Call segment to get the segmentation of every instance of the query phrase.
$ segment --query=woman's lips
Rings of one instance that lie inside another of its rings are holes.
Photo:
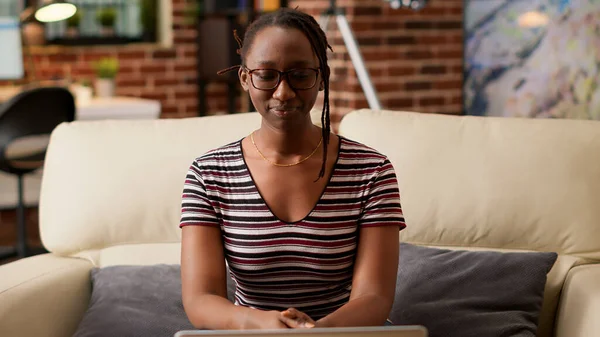
[[[296,111],[298,109],[294,108],[289,108],[285,107],[287,108],[271,108],[270,110],[276,115],[282,117],[284,117]]]

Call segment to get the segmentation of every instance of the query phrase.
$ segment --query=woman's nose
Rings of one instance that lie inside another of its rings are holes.
[[[295,97],[296,95],[295,91],[289,86],[288,82],[286,77],[283,77],[280,82],[278,86],[276,88],[274,93],[273,94],[273,98],[274,98],[280,101],[286,101]]]

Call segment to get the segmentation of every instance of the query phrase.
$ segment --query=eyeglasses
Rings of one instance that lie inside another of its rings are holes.
[[[301,68],[288,70],[283,72],[273,69],[249,69],[244,67],[245,71],[247,71],[250,76],[252,84],[257,90],[272,90],[278,87],[281,81],[281,78],[285,75],[287,78],[287,83],[292,89],[299,90],[305,90],[313,88],[316,84],[320,70],[319,68]]]

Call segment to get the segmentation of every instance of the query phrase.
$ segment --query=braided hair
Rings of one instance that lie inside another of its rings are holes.
[[[237,51],[242,60],[242,64],[222,70],[217,74],[221,74],[240,67],[244,65],[246,56],[248,53],[258,32],[265,28],[270,27],[294,28],[303,32],[308,39],[319,61],[319,66],[324,85],[324,102],[321,116],[323,156],[321,169],[317,179],[323,178],[325,174],[328,148],[330,137],[330,115],[329,92],[329,82],[330,74],[327,62],[327,49],[333,50],[327,40],[326,34],[321,28],[317,21],[310,15],[296,9],[282,8],[276,11],[262,15],[255,21],[249,25],[244,35],[243,42],[234,30],[234,36],[240,48]]]

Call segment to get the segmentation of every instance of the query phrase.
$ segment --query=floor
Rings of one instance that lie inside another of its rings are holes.
[[[14,246],[16,242],[16,212],[13,210],[0,210],[0,246]],[[38,224],[38,211],[37,207],[33,207],[26,210],[27,233],[29,246],[34,248],[42,246],[39,233]],[[12,258],[10,259],[6,259],[0,260],[0,264],[4,264],[16,260],[16,258]]]

